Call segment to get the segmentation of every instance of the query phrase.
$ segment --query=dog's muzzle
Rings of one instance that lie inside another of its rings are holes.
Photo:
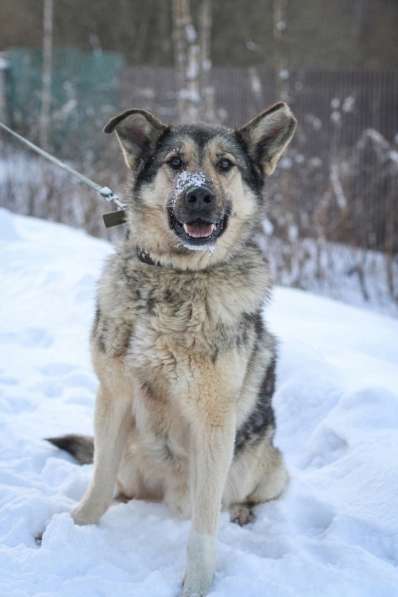
[[[226,227],[228,219],[228,215],[225,210],[217,206],[216,196],[208,186],[198,186],[186,190],[179,198],[174,205],[169,207],[169,223],[171,228],[182,241],[189,247],[198,247],[213,244],[224,231]]]

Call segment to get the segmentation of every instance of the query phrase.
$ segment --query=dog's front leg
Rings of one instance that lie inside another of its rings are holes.
[[[183,597],[200,597],[206,595],[213,579],[216,562],[216,536],[223,493],[228,472],[232,458],[235,433],[235,410],[231,398],[217,395],[217,383],[202,387],[201,395],[197,402],[198,409],[195,420],[191,422],[191,480],[192,526],[188,544],[186,573],[184,580]]]
[[[131,414],[131,399],[123,395],[114,395],[101,383],[97,396],[95,414],[94,471],[91,483],[81,501],[72,513],[72,517],[77,524],[92,524],[98,521],[110,505],[112,500],[118,469],[132,419]]]

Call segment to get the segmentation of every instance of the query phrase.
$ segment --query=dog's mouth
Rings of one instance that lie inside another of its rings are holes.
[[[185,245],[195,247],[207,246],[215,243],[215,242],[226,229],[228,222],[228,213],[224,214],[220,219],[214,222],[208,221],[201,219],[197,219],[187,222],[180,222],[176,217],[173,211],[170,208],[168,211],[170,227]]]
[[[183,224],[183,228],[186,235],[191,238],[198,239],[205,239],[211,236],[215,230],[217,226],[216,224],[208,223],[199,220],[189,224]]]

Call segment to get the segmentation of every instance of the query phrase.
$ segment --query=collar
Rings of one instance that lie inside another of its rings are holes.
[[[163,265],[158,261],[154,261],[148,251],[139,247],[136,247],[136,254],[138,259],[143,263],[149,265],[161,267]]]

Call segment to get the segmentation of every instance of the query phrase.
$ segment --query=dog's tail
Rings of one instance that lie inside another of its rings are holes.
[[[88,436],[73,434],[69,434],[63,436],[51,438],[46,438],[47,441],[59,448],[69,453],[81,464],[90,464],[93,462],[94,452],[94,442],[92,437]]]

